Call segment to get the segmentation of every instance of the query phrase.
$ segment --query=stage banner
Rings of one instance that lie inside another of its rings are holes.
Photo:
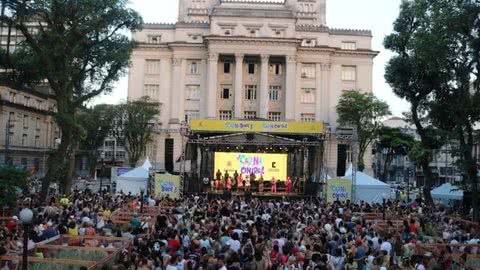
[[[327,202],[342,201],[351,200],[352,198],[352,181],[347,179],[331,179],[327,180]]]
[[[265,181],[270,181],[274,177],[280,181],[285,181],[287,177],[287,164],[288,154],[275,154],[253,153],[216,152],[215,153],[215,157],[213,177],[214,178],[219,169],[223,177],[226,170],[231,177],[236,171],[240,174],[249,175],[254,172],[257,181],[261,175]]]
[[[258,132],[273,133],[296,134],[320,134],[324,133],[324,125],[320,122],[292,122],[270,121],[253,121],[231,120],[224,120],[196,119],[191,121],[190,125],[190,129],[195,132]]]
[[[180,198],[180,176],[173,175],[159,174],[155,174],[155,195],[158,197],[167,197],[167,196],[172,199],[175,199]]]

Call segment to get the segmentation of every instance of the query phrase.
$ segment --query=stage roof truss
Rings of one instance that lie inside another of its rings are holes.
[[[316,137],[319,141],[310,141],[307,139],[301,140],[297,140],[290,138],[283,137],[265,133],[233,133],[235,134],[215,135],[217,136],[190,138],[188,142],[193,144],[212,145],[239,145],[262,146],[271,146],[273,145],[282,147],[295,146],[321,146],[322,142],[321,138]],[[252,135],[255,137],[252,139],[248,139]]]

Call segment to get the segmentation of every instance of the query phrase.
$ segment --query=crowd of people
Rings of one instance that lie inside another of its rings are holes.
[[[465,265],[467,257],[478,252],[474,245],[479,243],[478,227],[457,222],[450,218],[452,209],[440,207],[425,207],[421,204],[408,206],[402,205],[398,202],[388,202],[384,205],[357,204],[336,202],[328,204],[320,199],[308,198],[297,200],[284,199],[268,200],[253,199],[246,201],[244,197],[237,197],[227,200],[200,195],[187,196],[177,201],[156,200],[146,196],[143,207],[160,209],[156,216],[150,217],[152,221],[148,222],[141,216],[134,215],[127,226],[115,224],[111,219],[113,211],[128,207],[139,210],[138,197],[124,194],[117,195],[86,192],[73,192],[72,197],[52,199],[47,206],[32,202],[35,215],[34,226],[30,233],[29,246],[59,234],[116,236],[132,239],[133,248],[109,269],[174,270],[376,270],[403,269],[474,269]],[[22,253],[21,227],[17,217],[13,217],[0,228],[0,255]],[[387,221],[387,226],[380,227],[373,221],[366,220],[363,213],[386,212],[387,219],[403,219],[403,226],[395,227],[391,221]],[[417,245],[428,242],[449,244],[442,254],[424,252],[417,254]],[[8,262],[4,261],[1,269],[8,269]],[[106,243],[100,247],[110,247]]]

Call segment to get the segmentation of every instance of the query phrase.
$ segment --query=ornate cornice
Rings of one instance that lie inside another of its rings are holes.
[[[242,36],[224,36],[211,35],[203,37],[207,42],[224,43],[231,43],[256,44],[261,43],[282,44],[297,45],[301,43],[301,39],[292,38],[288,39],[286,38],[270,38],[266,37],[262,38],[254,38]]]
[[[296,27],[296,31],[303,32],[315,32],[328,33],[334,35],[344,35],[361,36],[365,36],[372,37],[372,32],[369,30],[346,29],[342,29],[330,28],[328,26],[322,25],[297,25]]]

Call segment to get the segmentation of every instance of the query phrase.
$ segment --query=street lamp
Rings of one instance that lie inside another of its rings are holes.
[[[28,240],[30,225],[32,224],[33,218],[33,212],[32,210],[28,208],[24,208],[19,214],[20,220],[21,220],[24,227],[24,233],[23,254],[23,259],[22,263],[23,267],[22,268],[23,270],[27,270],[28,268]]]
[[[145,189],[142,186],[140,189],[140,196],[141,194],[140,203],[140,213],[143,213],[144,196]]]

